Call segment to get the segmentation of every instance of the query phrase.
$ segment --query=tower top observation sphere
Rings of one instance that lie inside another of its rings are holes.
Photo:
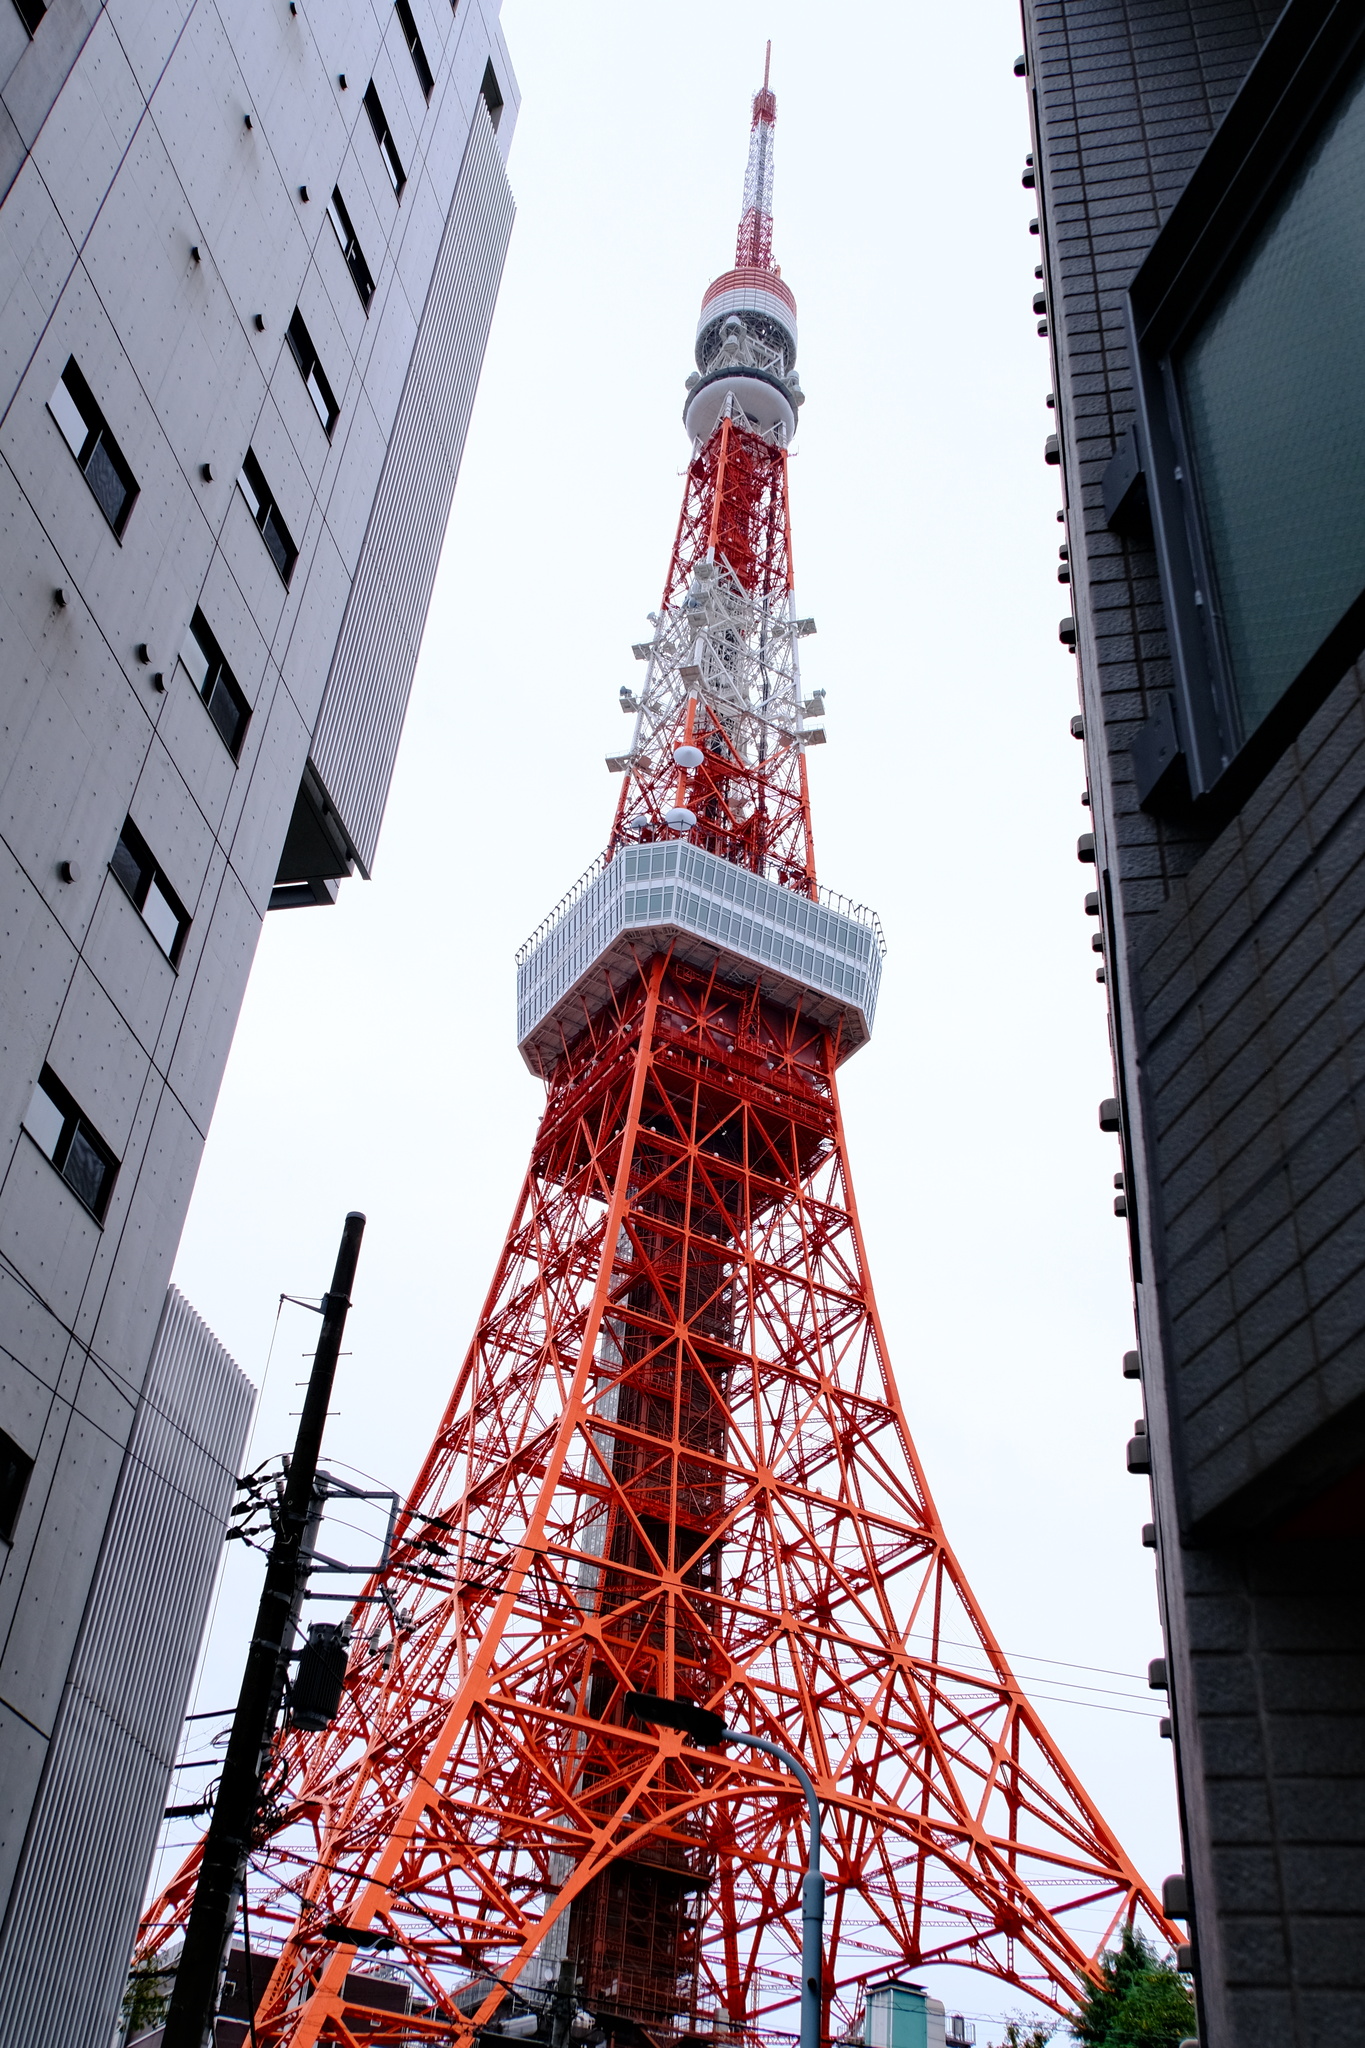
[[[796,375],[797,313],[795,297],[772,258],[774,141],[777,102],[768,82],[771,47],[769,43],[763,86],[754,94],[748,157],[734,267],[712,280],[703,297],[695,343],[696,370],[688,377],[683,422],[693,444],[706,441],[726,412],[730,398],[753,426],[785,447],[791,441],[803,395]]]

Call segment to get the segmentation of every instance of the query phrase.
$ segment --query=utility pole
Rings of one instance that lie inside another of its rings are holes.
[[[353,1211],[346,1218],[330,1290],[322,1301],[322,1324],[289,1468],[215,1805],[204,1844],[195,1894],[165,2024],[162,2048],[209,2048],[221,1981],[260,1805],[263,1770],[283,1697],[287,1660],[307,1569],[318,1460],[366,1218]]]

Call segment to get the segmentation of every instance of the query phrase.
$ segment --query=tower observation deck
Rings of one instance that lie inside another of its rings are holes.
[[[761,1753],[702,1749],[630,1715],[632,1692],[694,1703],[803,1757],[820,1795],[830,1887],[822,1993],[826,2039],[860,2038],[866,1986],[891,1972],[967,1963],[1065,2013],[1124,1923],[1176,1936],[1021,1690],[951,1550],[910,1436],[876,1309],[849,1173],[836,1070],[871,1034],[883,951],[877,918],[817,882],[807,764],[824,737],[822,692],[805,693],[799,654],[814,627],[794,599],[787,468],[799,411],[796,302],[772,257],[773,92],[756,93],[736,262],[704,292],[683,416],[692,452],[662,598],[638,647],[644,682],[621,696],[632,723],[607,847],[518,954],[518,1044],[547,1098],[502,1255],[435,1440],[399,1521],[386,1570],[356,1607],[345,1691],[335,1724],[278,1738],[269,1810],[248,1875],[252,1945],[277,1957],[255,2024],[259,2044],[522,2041],[758,2048],[796,2027],[805,1813],[800,1788]],[[165,1951],[186,1915],[193,1856],[147,1916],[141,1953]],[[388,1974],[385,2004],[356,1963],[379,1944]]]

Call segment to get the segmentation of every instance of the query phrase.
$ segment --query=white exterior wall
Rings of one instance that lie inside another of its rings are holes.
[[[0,1945],[0,2005],[9,2037],[26,2048],[107,2048],[168,1788],[254,1398],[252,1386],[178,1290],[170,1288],[72,1662]]]
[[[511,219],[502,169],[518,96],[491,0],[410,0],[436,84],[426,104],[390,0],[200,0],[55,0],[30,44],[9,0],[0,3],[0,427],[0,1425],[36,1463],[11,1545],[0,1544],[0,1931],[44,1780],[63,1767],[53,1740],[209,1120],[333,660],[472,131],[491,143],[480,155],[491,219],[455,329],[477,370]],[[19,1124],[46,1061],[122,1161],[102,1225],[83,1206]],[[46,406],[73,353],[141,488],[120,542],[113,534]],[[130,813],[193,920],[174,970],[107,865]],[[200,605],[253,709],[236,763],[174,657]],[[234,482],[247,446],[254,447],[300,552],[286,590]],[[329,444],[284,338],[297,301],[341,409]],[[377,286],[367,317],[326,217],[332,185],[340,184]],[[373,73],[408,176],[398,203],[361,100]],[[377,820],[393,756],[364,776],[364,735],[352,745],[351,775]],[[426,562],[396,564],[395,607],[430,595]],[[493,149],[480,87],[490,59],[504,102]],[[455,473],[444,449],[446,508]],[[110,1840],[111,1865],[134,1844]]]

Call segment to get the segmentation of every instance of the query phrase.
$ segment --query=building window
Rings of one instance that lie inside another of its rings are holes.
[[[434,85],[434,79],[416,25],[408,0],[395,0],[395,10],[417,74],[425,100],[430,100]]]
[[[0,1540],[11,1542],[33,1468],[34,1462],[6,1432],[0,1430]]]
[[[1317,33],[1307,8],[1287,7],[1132,282],[1130,307],[1138,381],[1138,422],[1105,478],[1113,523],[1150,514],[1170,632],[1174,690],[1131,744],[1139,798],[1155,807],[1193,797],[1221,817],[1240,801],[1365,648],[1365,394],[1356,339],[1365,324],[1365,92],[1356,9],[1336,8],[1331,33]]]
[[[234,760],[239,758],[251,712],[244,695],[229,667],[201,611],[196,608],[179,657]]]
[[[1173,361],[1187,446],[1209,558],[1212,603],[1243,733],[1253,732],[1365,587],[1365,382],[1361,377],[1360,338],[1365,331],[1365,188],[1365,77],[1362,73],[1328,122],[1218,297]]]
[[[139,488],[77,364],[71,356],[47,405],[115,534],[121,536]]]
[[[400,198],[407,178],[372,79],[364,94],[364,104],[372,125],[395,195]]]
[[[328,210],[328,214],[363,306],[368,311],[374,292],[374,282],[350,217],[338,188],[334,188]]]
[[[48,1067],[44,1066],[23,1121],[23,1127],[93,1216],[102,1223],[118,1169],[117,1158]]]
[[[253,451],[248,449],[238,479],[239,486],[283,581],[287,586],[291,579],[298,553]]]
[[[317,352],[298,308],[296,306],[287,331],[288,343],[320,421],[330,440],[339,414],[339,407],[318,358]]]
[[[110,863],[111,870],[140,912],[150,932],[173,966],[177,965],[191,920],[130,817],[125,822]]]
[[[34,35],[46,11],[45,0],[16,0],[16,7],[30,37]]]

